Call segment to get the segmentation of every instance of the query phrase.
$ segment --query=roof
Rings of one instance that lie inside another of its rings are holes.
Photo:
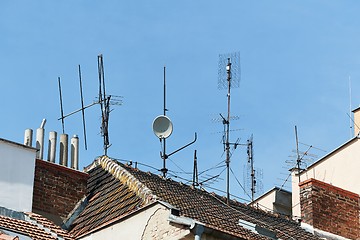
[[[45,218],[37,214],[31,213],[17,213],[17,216],[22,216],[18,218],[7,216],[0,215],[0,230],[5,230],[9,232],[13,232],[16,235],[24,235],[28,236],[32,239],[41,240],[50,240],[61,239],[70,240],[74,239],[69,233],[57,226],[53,223]]]
[[[85,235],[101,227],[107,226],[115,221],[119,221],[130,214],[159,200],[166,202],[180,210],[180,216],[191,218],[203,224],[207,227],[243,239],[268,239],[249,230],[239,225],[240,219],[260,226],[277,233],[277,237],[284,239],[294,238],[297,239],[319,239],[301,228],[299,223],[274,215],[256,209],[241,203],[231,201],[232,205],[228,206],[217,196],[202,190],[191,187],[169,179],[165,179],[157,175],[139,170],[112,160],[106,157],[102,157],[95,161],[93,167],[89,172],[88,191],[88,204],[83,211],[75,221],[71,233],[76,236]]]

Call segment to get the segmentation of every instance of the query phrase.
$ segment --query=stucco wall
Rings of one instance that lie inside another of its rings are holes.
[[[190,230],[187,228],[181,225],[170,223],[168,220],[169,210],[162,208],[158,208],[150,217],[145,229],[142,239],[147,240],[147,239],[158,240],[166,240],[189,239],[193,239],[193,236],[190,238]]]
[[[169,223],[168,218],[170,212],[167,208],[160,204],[157,204],[133,215],[125,219],[124,220],[109,226],[80,239],[85,240],[96,240],[111,239],[115,240],[126,239],[141,240],[139,239],[150,240],[157,240],[182,239],[186,240],[189,239],[194,239],[194,237],[187,238],[186,235],[191,235],[190,231],[186,229],[180,225],[173,225]]]
[[[32,208],[33,188],[34,178],[35,162],[36,150],[17,144],[5,141],[0,141],[0,159],[1,163],[0,172],[0,206],[17,211],[31,212]]]

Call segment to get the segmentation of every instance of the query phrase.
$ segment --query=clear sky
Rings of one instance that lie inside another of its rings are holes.
[[[68,113],[81,107],[77,69],[79,63],[82,69],[85,104],[94,102],[98,92],[97,55],[103,53],[107,93],[123,97],[123,106],[113,106],[109,124],[111,146],[108,156],[150,165],[155,169],[139,166],[143,170],[155,172],[163,166],[160,157],[161,144],[152,131],[152,120],[163,112],[163,68],[166,64],[168,117],[173,121],[174,131],[167,141],[167,149],[171,152],[193,140],[195,131],[199,136],[195,144],[170,157],[167,163],[172,175],[191,180],[191,174],[180,173],[184,171],[191,173],[194,150],[198,153],[199,171],[206,170],[224,161],[222,138],[223,123],[212,120],[226,113],[226,91],[217,89],[219,54],[239,51],[241,55],[241,87],[232,89],[231,100],[231,114],[240,118],[231,122],[232,130],[230,140],[234,142],[238,137],[243,144],[253,133],[255,167],[264,174],[258,181],[264,191],[283,184],[290,167],[285,161],[294,161],[295,139],[294,126],[297,125],[301,151],[306,151],[310,145],[323,150],[313,148],[309,151],[319,158],[340,145],[351,137],[349,111],[360,104],[359,92],[360,64],[360,2],[353,0],[343,1],[321,0],[291,1],[280,0],[240,1],[187,0],[177,1],[94,1],[66,0],[60,1],[38,0],[32,1],[4,0],[0,2],[1,90],[1,138],[22,142],[25,128],[39,128],[42,119],[46,118],[46,139],[50,130],[61,133],[60,110],[57,77],[62,78],[64,112]],[[100,106],[95,106],[86,110],[88,148],[86,152],[81,141],[80,164],[81,168],[91,163],[96,156],[102,155],[102,139],[100,135]],[[232,156],[231,167],[238,181],[244,186],[247,160],[246,147],[238,147]],[[81,113],[65,119],[65,131],[70,135],[78,134],[83,142]],[[232,194],[249,199],[232,175],[230,188]],[[225,190],[225,171],[211,187]],[[201,176],[203,180],[222,171],[221,167]]]

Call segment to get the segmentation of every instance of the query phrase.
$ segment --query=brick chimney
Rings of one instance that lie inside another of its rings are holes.
[[[32,211],[42,215],[53,221],[55,224],[61,225],[80,200],[85,196],[87,184],[88,174],[63,166],[53,163],[37,159],[36,158],[35,169],[35,173]]]
[[[359,195],[334,186],[314,179],[309,179],[299,184],[300,188],[300,194],[301,216],[303,222],[312,226],[317,229],[351,239],[360,239],[360,214]]]

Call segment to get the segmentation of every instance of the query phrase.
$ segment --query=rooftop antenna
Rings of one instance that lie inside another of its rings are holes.
[[[79,63],[78,67],[79,79],[80,92],[81,100],[81,110],[82,114],[83,130],[84,140],[85,150],[87,150],[87,145],[86,128],[84,106],[83,93],[82,86],[82,82],[81,67]]]
[[[195,187],[199,186],[198,177],[197,161],[197,152],[195,149],[194,154],[194,161],[193,176],[192,186]]]
[[[223,142],[225,148],[226,156],[226,160],[225,160],[227,171],[226,184],[227,204],[229,204],[230,196],[230,191],[229,186],[230,182],[229,178],[230,174],[230,156],[231,158],[230,149],[230,145],[236,145],[230,142],[230,104],[231,88],[239,87],[240,79],[240,55],[239,51],[234,53],[226,54],[220,54],[219,57],[218,83],[218,89],[227,89],[227,114],[226,118],[221,115],[225,128],[224,132],[225,136]]]
[[[250,177],[251,175],[251,200],[254,201],[254,197],[256,192],[256,184],[255,171],[254,167],[253,150],[253,135],[251,135],[250,139],[247,140],[247,145],[248,163],[250,164],[251,170]]]
[[[64,124],[64,115],[63,106],[62,95],[61,84],[61,80],[59,76],[58,78],[58,86],[59,90],[60,102],[61,118],[59,120],[61,119],[62,125],[62,131],[63,135],[65,133]]]
[[[121,105],[122,103],[119,96],[106,95],[104,74],[103,59],[102,55],[98,55],[98,61],[99,83],[99,92],[98,99],[92,103],[88,105],[84,106],[84,102],[82,84],[82,80],[81,67],[82,66],[78,65],[78,70],[80,91],[81,101],[81,108],[72,112],[68,114],[64,115],[63,111],[62,96],[61,91],[60,76],[58,79],[59,85],[60,99],[61,113],[61,117],[57,119],[62,121],[63,134],[64,132],[64,119],[81,111],[82,115],[83,128],[84,136],[84,141],[86,151],[87,149],[86,126],[85,121],[85,109],[86,109],[99,103],[101,107],[102,117],[101,133],[104,139],[104,154],[107,155],[107,150],[110,146],[109,142],[108,129],[108,124],[110,109],[110,105]]]
[[[107,155],[107,151],[110,146],[108,130],[108,126],[110,110],[110,103],[111,95],[106,95],[105,80],[104,72],[103,57],[101,53],[99,56],[98,54],[98,63],[99,85],[99,102],[100,104],[102,117],[101,134],[103,138],[103,141],[104,155]]]
[[[297,127],[295,124],[295,132],[296,142],[296,146],[297,162],[298,176],[299,184],[300,182],[300,172],[301,160],[299,152],[299,145],[298,136]]]
[[[160,155],[163,160],[163,167],[160,171],[162,172],[164,178],[165,178],[168,170],[166,167],[166,162],[167,158],[181,150],[191,145],[196,142],[197,138],[197,134],[195,132],[195,137],[193,141],[182,147],[169,154],[166,154],[166,138],[167,138],[172,134],[173,130],[173,125],[170,119],[166,115],[166,111],[169,111],[166,107],[166,68],[164,65],[163,76],[163,104],[164,102],[163,111],[163,115],[161,115],[155,118],[153,122],[153,131],[154,133],[159,139],[162,144],[162,152],[160,152]]]

